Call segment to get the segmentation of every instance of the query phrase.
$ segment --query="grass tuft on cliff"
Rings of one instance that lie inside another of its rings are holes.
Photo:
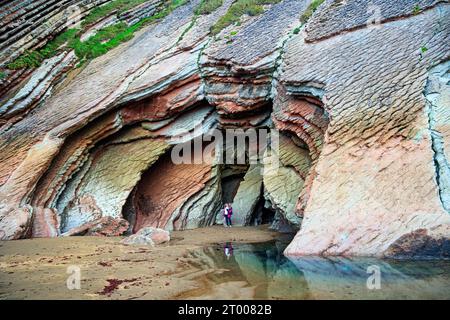
[[[7,66],[10,69],[35,68],[40,66],[44,60],[52,57],[58,54],[61,50],[68,49],[73,49],[81,64],[107,53],[108,51],[133,38],[135,32],[144,26],[155,22],[165,17],[174,10],[187,2],[187,0],[171,0],[168,5],[152,16],[142,19],[138,22],[129,26],[125,22],[121,22],[99,29],[96,34],[84,41],[80,39],[81,29],[68,29],[50,41],[41,49],[26,52]],[[131,0],[129,1],[121,0],[114,1],[123,5],[121,7],[115,6],[114,10],[119,9],[126,10],[136,5],[138,1],[145,2],[140,0]],[[97,20],[105,15],[106,10],[94,12]]]
[[[240,20],[243,15],[255,16],[264,13],[264,5],[272,4],[280,2],[282,0],[238,0],[233,3],[225,14],[212,26],[211,31],[212,35],[216,35],[225,28],[233,24],[239,23]]]
[[[7,65],[8,69],[12,69],[14,70],[24,68],[28,68],[39,67],[44,60],[52,57],[56,55],[61,47],[71,43],[77,37],[78,29],[68,29],[57,36],[52,40],[47,43],[44,47],[38,50],[32,51],[27,51],[11,63]]]
[[[76,55],[82,61],[93,59],[104,54],[121,43],[130,40],[133,36],[134,30],[129,28],[125,23],[123,22],[100,29],[96,34],[85,41],[81,41],[78,37],[68,46],[74,50]]]
[[[148,0],[115,0],[108,3],[92,9],[90,13],[83,19],[82,24],[84,26],[90,25],[107,16],[115,12],[121,13],[131,9],[141,4],[146,2]]]
[[[317,9],[324,1],[325,0],[313,0],[309,5],[305,12],[301,15],[300,20],[301,23],[304,24],[307,22],[312,15]]]
[[[167,6],[158,12],[151,16],[143,19],[136,23],[130,26],[123,22],[122,22],[100,29],[96,34],[85,41],[82,41],[78,39],[74,41],[72,47],[74,50],[81,63],[91,60],[104,54],[121,44],[130,40],[134,37],[134,33],[144,26],[155,22],[164,18],[174,10],[187,2],[187,0],[172,0]]]
[[[223,5],[223,0],[203,0],[198,6],[195,11],[195,14],[198,15],[205,15],[209,14],[213,12]]]

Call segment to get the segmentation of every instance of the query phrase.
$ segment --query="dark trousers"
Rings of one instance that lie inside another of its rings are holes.
[[[231,220],[231,216],[227,216],[229,215],[225,216],[226,225],[229,226],[233,225],[232,224]]]

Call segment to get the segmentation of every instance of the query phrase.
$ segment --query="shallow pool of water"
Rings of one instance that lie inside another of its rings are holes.
[[[180,298],[246,299],[413,299],[450,299],[450,261],[405,261],[362,258],[358,259],[310,257],[288,259],[282,253],[289,241],[272,241],[272,242],[252,244],[239,244],[227,243],[210,246],[191,252],[188,257],[190,262],[196,269],[204,271],[197,278],[201,287],[182,294]]]

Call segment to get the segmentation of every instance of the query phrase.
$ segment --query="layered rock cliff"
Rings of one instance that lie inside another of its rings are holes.
[[[223,202],[234,202],[235,222],[245,225],[271,222],[277,230],[299,231],[285,253],[289,255],[360,255],[406,257],[450,257],[450,169],[447,158],[449,139],[450,8],[448,1],[428,0],[377,1],[353,0],[203,0],[139,1],[12,1],[2,5],[0,60],[1,75],[0,102],[0,226],[2,240],[87,233],[92,228],[132,233],[146,226],[173,229],[197,228],[221,222],[220,211]],[[218,160],[224,151],[222,143],[210,148],[201,140],[228,129],[278,130],[280,138],[263,144],[261,159],[277,156],[277,173],[271,172],[268,162],[224,163]],[[173,152],[190,146],[209,158],[180,164],[173,163]]]

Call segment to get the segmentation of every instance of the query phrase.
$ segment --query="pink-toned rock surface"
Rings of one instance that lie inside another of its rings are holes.
[[[62,236],[86,235],[89,236],[119,236],[123,234],[127,230],[129,225],[127,221],[123,219],[117,219],[112,217],[106,216],[84,224],[78,227],[72,229],[62,234]]]
[[[38,68],[5,72],[0,88],[0,231],[3,240],[88,233],[114,235],[148,226],[173,230],[195,228],[213,224],[222,204],[222,173],[233,169],[239,177],[245,177],[250,165],[232,169],[217,163],[173,164],[169,154],[177,144],[192,140],[212,129],[275,128],[283,132],[280,175],[258,177],[255,183],[237,181],[236,190],[245,214],[242,224],[253,220],[257,207],[276,210],[278,221],[294,221],[300,230],[285,252],[289,255],[363,255],[396,257],[447,256],[450,220],[449,112],[448,79],[450,43],[449,3],[432,0],[373,1],[382,11],[377,25],[367,25],[368,2],[361,0],[342,2],[325,1],[301,29],[297,18],[308,8],[309,0],[283,0],[266,6],[260,15],[242,17],[239,25],[231,25],[212,37],[209,30],[229,9],[233,1],[226,1],[212,13],[195,15],[199,0],[187,1],[164,17],[138,31],[132,39],[77,69],[72,69],[77,59],[73,51],[62,52]],[[0,50],[1,62],[10,59],[2,52],[11,52],[12,57],[23,48],[41,46],[47,39],[20,40],[32,31],[28,24],[24,33],[10,38]],[[117,16],[113,14],[104,21],[137,21],[156,8],[156,2],[149,2]],[[60,24],[52,20],[45,32],[47,36],[61,31]],[[81,17],[101,1],[74,1],[85,4]],[[5,28],[21,16],[15,11],[0,27]],[[38,26],[45,15],[36,15],[32,25]],[[246,184],[254,186],[249,196],[242,189]],[[23,13],[27,13],[34,4],[26,0]],[[59,14],[66,6],[56,5],[52,9]],[[46,7],[40,0],[35,6]]]
[[[129,245],[156,245],[164,243],[170,241],[170,234],[168,231],[158,228],[148,227],[144,227],[134,234],[130,236],[123,239],[121,243]]]
[[[424,91],[429,75],[428,71],[436,59],[448,57],[448,27],[436,30],[431,26],[442,23],[446,24],[440,11],[448,12],[448,6],[442,6],[412,17],[382,24],[379,28],[365,28],[313,43],[306,43],[299,36],[287,45],[287,55],[284,63],[282,80],[294,88],[301,79],[309,79],[311,85],[303,90],[318,88],[324,92],[325,107],[329,114],[330,120],[322,150],[315,167],[315,176],[305,210],[301,229],[284,253],[291,255],[380,255],[391,250],[391,246],[404,236],[426,228],[431,239],[434,229],[444,230],[439,237],[449,238],[450,213],[443,206],[442,182],[436,174],[437,167],[436,158],[440,157],[433,131],[430,127],[430,115],[425,104]],[[302,64],[294,65],[297,56],[309,56]],[[427,55],[420,51],[425,42],[431,50]],[[399,44],[404,48],[400,55],[398,49]],[[319,64],[330,68],[315,68]]]
[[[35,238],[44,237],[42,238],[50,237],[54,237],[58,236],[60,225],[59,217],[55,209],[50,208],[34,207],[33,210],[34,214],[33,216],[32,237]]]
[[[134,227],[135,232],[146,226],[161,228],[165,228],[175,210],[191,196],[200,191],[211,178],[211,166],[207,164],[182,164],[176,165],[171,162],[170,156],[165,156],[159,160],[157,164],[142,176],[141,180],[137,186],[136,192],[134,196],[134,200],[136,211],[136,223]]]

